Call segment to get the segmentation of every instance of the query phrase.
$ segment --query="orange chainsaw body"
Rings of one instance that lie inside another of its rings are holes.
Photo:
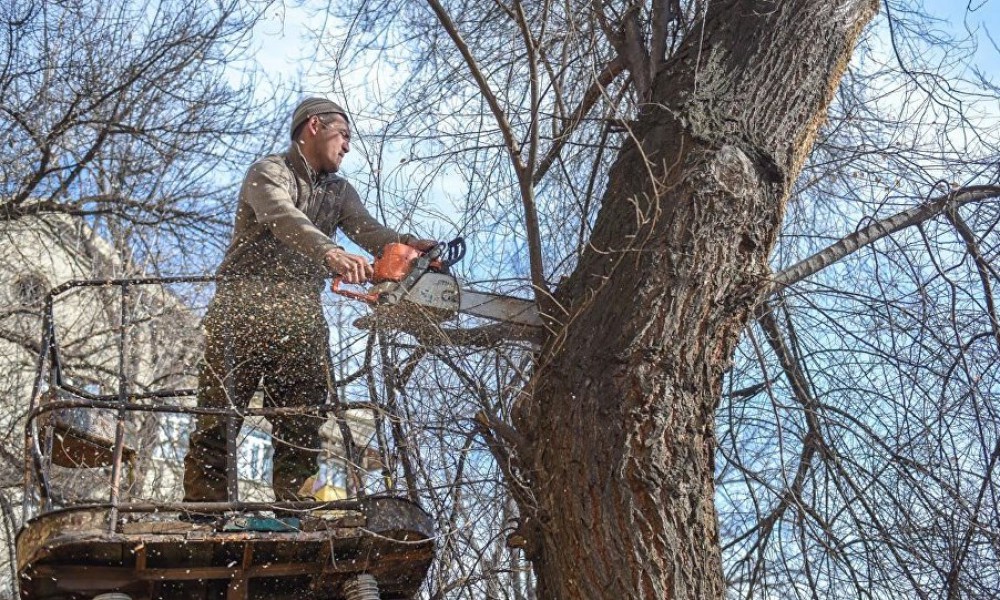
[[[372,283],[377,284],[368,292],[358,292],[341,288],[342,278],[337,276],[332,283],[331,288],[334,293],[373,305],[378,303],[381,290],[379,284],[400,282],[408,275],[413,268],[415,262],[425,253],[417,249],[402,243],[389,243],[384,246],[382,253],[374,260]],[[441,259],[430,261],[429,271],[440,271],[444,266]]]
[[[365,293],[341,288],[342,278],[336,277],[331,285],[334,293],[363,302],[375,308],[373,316],[360,319],[354,324],[364,329],[385,328],[441,334],[436,325],[460,313],[506,323],[523,330],[509,332],[509,338],[538,342],[541,338],[540,332],[545,325],[534,302],[530,300],[460,288],[457,278],[449,272],[450,267],[463,258],[465,253],[465,241],[460,237],[446,243],[441,242],[427,253],[401,243],[388,243],[374,262],[372,285]]]
[[[372,281],[376,283],[391,282],[399,282],[411,271],[414,262],[424,253],[403,243],[389,243],[384,246],[382,254],[374,262],[374,275]],[[430,268],[434,270],[439,270],[443,267],[440,260],[431,261]]]

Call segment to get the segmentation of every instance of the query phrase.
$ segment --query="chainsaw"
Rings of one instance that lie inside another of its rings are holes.
[[[374,308],[377,315],[388,317],[395,320],[421,318],[440,323],[462,313],[510,324],[534,328],[544,326],[534,301],[519,298],[464,289],[449,268],[463,259],[466,252],[465,240],[460,237],[448,242],[442,242],[426,253],[399,242],[387,244],[374,262],[372,284],[368,290],[361,292],[343,288],[342,277],[333,279],[331,289],[336,294],[366,303]]]

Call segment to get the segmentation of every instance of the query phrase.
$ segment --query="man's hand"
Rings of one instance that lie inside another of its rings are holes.
[[[427,252],[431,250],[440,243],[435,240],[421,239],[411,241],[408,245],[414,248],[423,252]]]
[[[370,279],[373,275],[373,269],[371,264],[363,257],[345,252],[343,249],[336,248],[327,251],[324,257],[324,261],[327,267],[333,272],[343,277],[344,281],[351,284],[359,284]]]

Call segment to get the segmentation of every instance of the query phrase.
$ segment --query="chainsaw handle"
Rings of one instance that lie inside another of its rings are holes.
[[[445,269],[449,268],[464,258],[466,251],[466,246],[464,238],[459,236],[448,242],[441,242],[438,246],[440,259],[442,264]]]
[[[336,294],[349,298],[361,301],[371,305],[376,305],[379,299],[379,295],[374,293],[366,293],[340,288],[343,281],[343,276],[336,276],[331,283],[331,291]]]

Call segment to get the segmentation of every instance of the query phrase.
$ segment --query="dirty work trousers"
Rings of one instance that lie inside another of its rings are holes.
[[[316,285],[266,280],[220,283],[203,324],[205,336],[205,354],[199,370],[198,405],[204,407],[235,409],[240,416],[259,387],[263,395],[263,407],[303,407],[321,405],[326,401],[328,378],[328,330]],[[302,483],[317,470],[316,460],[320,446],[319,431],[324,419],[320,414],[268,417],[272,426],[273,462],[273,486],[277,500],[295,500]],[[199,414],[185,460],[184,501],[225,501],[227,497],[226,472],[226,417]],[[237,417],[235,427],[239,430],[243,418]]]

